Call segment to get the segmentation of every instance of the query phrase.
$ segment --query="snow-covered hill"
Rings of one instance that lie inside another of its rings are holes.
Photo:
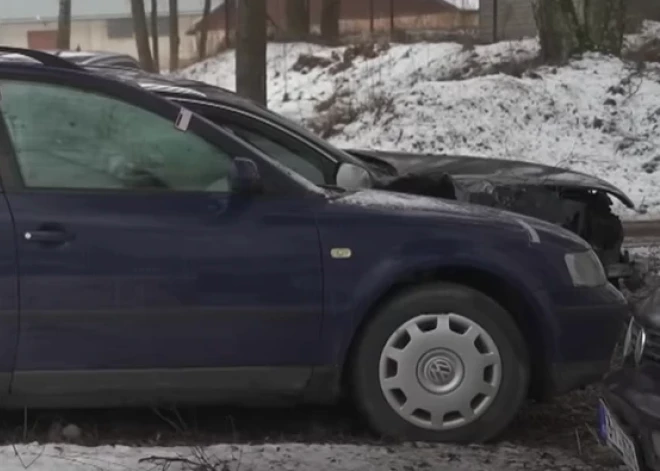
[[[430,43],[330,48],[302,43],[270,44],[268,49],[269,105],[274,110],[303,123],[341,147],[363,147],[432,153],[451,153],[520,159],[567,167],[602,177],[623,189],[646,214],[641,215],[616,207],[625,218],[660,217],[660,193],[653,188],[660,175],[660,64],[650,63],[627,63],[615,58],[590,54],[563,67],[533,67],[538,48],[535,39],[472,47],[454,43]],[[182,71],[182,75],[234,90],[234,55],[233,50]],[[660,38],[660,24],[648,23],[643,34],[627,38],[634,47],[653,37]]]

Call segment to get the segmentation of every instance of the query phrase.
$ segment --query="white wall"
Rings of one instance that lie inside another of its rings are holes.
[[[129,54],[137,58],[137,52],[134,38],[116,39],[108,37],[107,24],[105,20],[81,20],[72,22],[71,39],[71,48],[74,49],[79,45],[82,50],[109,51]],[[28,31],[45,30],[57,30],[57,21],[41,22],[0,25],[0,44],[7,46],[22,47],[28,47]],[[198,16],[182,15],[179,21],[180,25],[179,32],[181,42],[180,47],[180,57],[183,61],[195,57],[197,53],[197,48],[195,37],[186,35],[186,31],[198,20]],[[161,69],[169,67],[169,36],[161,36],[159,42],[159,53]]]

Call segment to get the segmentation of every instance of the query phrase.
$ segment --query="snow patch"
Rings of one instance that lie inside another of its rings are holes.
[[[398,446],[330,445],[286,444],[262,445],[218,445],[194,450],[183,448],[133,448],[122,446],[106,446],[94,448],[55,444],[41,445],[35,444],[0,447],[0,468],[4,471],[97,471],[150,471],[161,469],[176,471],[202,469],[200,458],[207,460],[218,469],[230,471],[244,470],[257,471],[287,470],[306,471],[330,470],[353,471],[380,470],[403,471],[413,469],[425,469],[441,471],[469,471],[486,468],[490,471],[544,471],[550,469],[570,469],[576,471],[596,471],[597,467],[593,467],[565,452],[554,449],[532,449],[503,444],[497,447],[434,445],[419,444]],[[165,468],[162,463],[169,463],[170,467]]]
[[[439,211],[462,212],[469,212],[471,205],[462,205],[457,202],[408,194],[375,190],[363,190],[340,198],[336,200],[336,202],[366,207],[417,210]]]

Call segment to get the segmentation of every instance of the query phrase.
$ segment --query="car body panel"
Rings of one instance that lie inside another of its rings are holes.
[[[21,275],[21,338],[16,365],[17,371],[50,370],[185,368],[302,365],[315,365],[318,355],[315,345],[322,317],[322,271],[317,228],[312,211],[298,202],[285,200],[244,202],[219,194],[189,194],[139,195],[42,192],[26,192],[7,194],[16,223]],[[75,239],[63,244],[44,244],[25,240],[23,235],[48,225],[60,227]],[[98,345],[117,346],[98,351]]]

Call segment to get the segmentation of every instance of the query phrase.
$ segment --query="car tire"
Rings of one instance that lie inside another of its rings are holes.
[[[477,290],[461,285],[443,282],[429,284],[411,289],[397,296],[381,307],[362,332],[352,359],[351,382],[356,405],[376,432],[388,438],[402,440],[465,443],[482,443],[497,437],[517,415],[527,395],[530,372],[529,359],[525,342],[512,316],[495,301]]]

